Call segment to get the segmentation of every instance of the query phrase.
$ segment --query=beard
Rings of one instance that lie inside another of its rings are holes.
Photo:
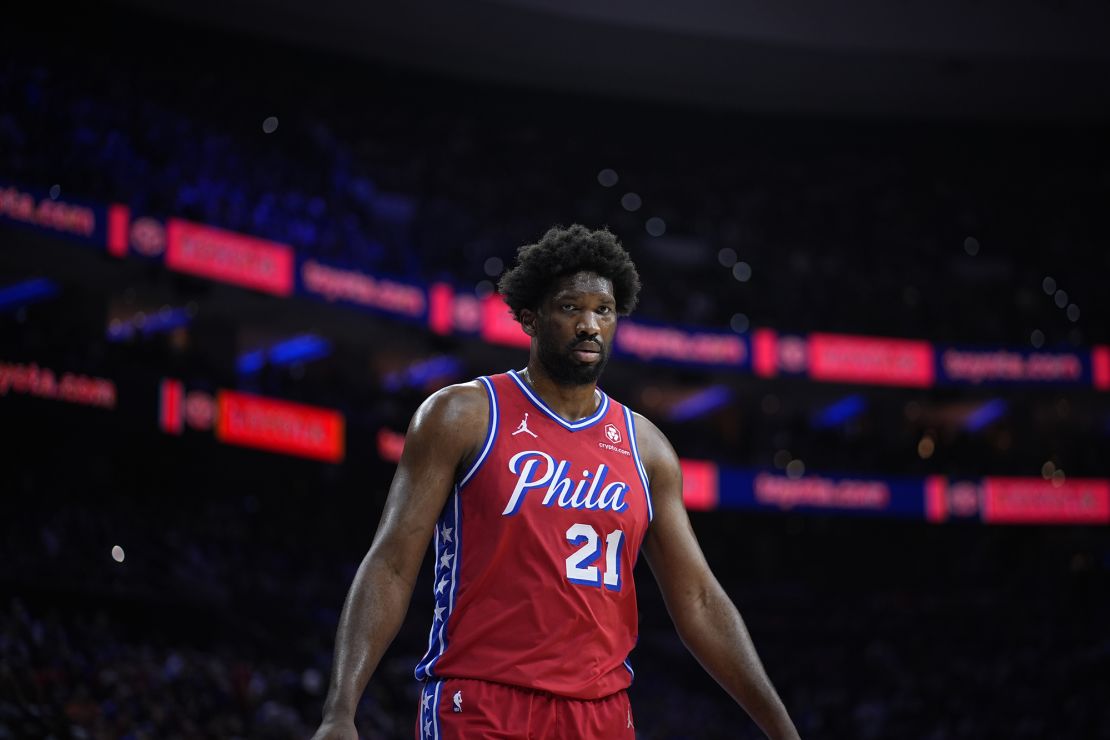
[[[550,377],[559,385],[568,386],[578,386],[596,383],[608,361],[608,348],[597,339],[600,349],[598,360],[591,364],[583,364],[574,359],[571,353],[574,347],[582,343],[583,339],[577,339],[562,348],[551,338],[546,336],[542,332],[537,335],[538,343],[538,358]]]

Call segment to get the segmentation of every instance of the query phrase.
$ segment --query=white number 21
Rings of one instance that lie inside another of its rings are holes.
[[[576,584],[599,587],[603,582],[607,589],[617,591],[621,589],[620,553],[624,534],[622,530],[614,530],[605,537],[605,567],[603,576],[599,573],[599,569],[594,563],[602,552],[599,535],[593,527],[586,524],[579,523],[571,526],[566,533],[566,540],[573,545],[582,546],[566,559],[566,574],[569,581]]]

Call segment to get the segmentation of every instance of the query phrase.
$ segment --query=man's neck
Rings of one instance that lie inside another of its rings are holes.
[[[595,382],[579,385],[566,385],[556,382],[533,357],[529,362],[527,368],[520,374],[552,411],[565,419],[572,422],[588,417],[596,411],[598,404]]]

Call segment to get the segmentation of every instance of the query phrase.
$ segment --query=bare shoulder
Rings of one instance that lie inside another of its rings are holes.
[[[447,463],[459,471],[476,457],[485,439],[489,416],[488,392],[479,380],[443,387],[431,395],[418,408],[409,425],[405,447],[408,459],[420,465]]]
[[[414,430],[418,427],[423,431],[451,431],[465,433],[472,425],[479,424],[478,429],[483,432],[488,419],[488,396],[484,385],[478,380],[447,386],[430,395],[421,405],[414,416],[410,430]]]

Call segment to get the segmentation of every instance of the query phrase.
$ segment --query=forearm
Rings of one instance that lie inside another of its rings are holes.
[[[720,585],[715,583],[684,609],[681,621],[675,620],[679,635],[690,651],[712,677],[736,700],[769,737],[775,739],[798,738],[798,733],[763,667],[742,617]]]
[[[348,593],[339,621],[330,686],[324,709],[324,719],[352,719],[365,687],[383,654],[399,630],[411,599],[412,585],[393,569],[372,549],[361,564]]]

